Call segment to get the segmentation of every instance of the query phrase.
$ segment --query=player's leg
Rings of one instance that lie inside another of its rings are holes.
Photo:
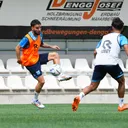
[[[124,75],[122,69],[118,66],[120,65],[116,65],[112,67],[111,68],[109,72],[109,73],[118,83],[118,96],[119,100],[118,111],[123,111],[127,109],[128,109],[128,104],[124,104],[124,100],[125,88],[125,80]]]
[[[82,91],[84,94],[85,95],[89,94],[90,92],[95,91],[100,83],[100,81],[96,82],[91,82],[91,84],[83,89],[83,91]],[[81,100],[83,96],[80,96]]]
[[[55,52],[52,52],[48,54],[48,61],[53,60],[53,63],[56,64],[61,67],[60,62],[60,58],[59,54]],[[57,79],[60,81],[62,81],[69,80],[73,77],[66,75],[62,72],[58,77],[57,75]]]
[[[45,82],[43,75],[42,75],[37,78],[38,82],[35,88],[35,90],[37,93],[41,93],[40,92]]]
[[[33,104],[40,108],[44,108],[44,105],[39,102],[38,97],[42,87],[43,87],[45,80],[44,82],[44,78],[42,74],[40,62],[38,61],[37,63],[31,66],[28,66],[26,67],[32,75],[38,82],[35,88],[34,97],[32,101],[32,105]]]
[[[117,78],[118,85],[119,83],[118,88],[118,92],[119,102],[118,111],[121,111],[128,110],[128,104],[124,104],[124,100],[125,90],[125,80],[124,76],[121,76],[118,80]]]
[[[125,88],[125,81],[124,76],[121,76],[118,80],[117,78],[118,86],[118,93],[119,101],[119,105],[121,108],[124,104],[124,100]]]
[[[72,110],[75,111],[78,109],[78,106],[83,97],[90,93],[91,92],[97,89],[98,86],[100,82],[104,77],[106,75],[106,71],[104,70],[104,66],[98,65],[99,66],[95,66],[94,73],[93,71],[92,81],[90,85],[84,88],[82,92],[77,96],[75,97],[73,102],[72,105]]]
[[[78,106],[81,100],[84,96],[97,89],[98,86],[100,82],[91,82],[91,84],[83,89],[83,90],[79,95],[75,97],[73,102],[72,105],[72,110],[75,111],[78,109]]]
[[[38,97],[45,82],[43,75],[42,75],[38,77],[37,80],[38,82],[35,88],[35,92],[34,97],[32,103],[33,104],[40,108],[44,108],[45,106],[42,104],[41,103],[38,98]]]
[[[56,64],[60,65],[60,57],[58,53],[54,52],[49,52],[51,53],[44,53],[39,55],[39,58],[40,64],[47,64],[48,61],[52,60],[54,64]]]

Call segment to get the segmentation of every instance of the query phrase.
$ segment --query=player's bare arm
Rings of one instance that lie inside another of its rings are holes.
[[[44,43],[40,45],[42,46],[40,47],[46,48],[50,48],[58,50],[60,50],[60,47],[56,45],[50,45],[46,43]]]
[[[17,45],[15,49],[16,51],[17,63],[21,64],[20,55],[21,48],[20,45]]]

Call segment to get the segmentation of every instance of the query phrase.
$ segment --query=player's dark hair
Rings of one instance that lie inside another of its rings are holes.
[[[119,18],[117,17],[118,18],[114,18],[112,22],[112,27],[113,27],[117,30],[121,31],[122,30],[124,26],[124,22]]]
[[[41,22],[39,20],[35,19],[33,20],[32,20],[30,24],[31,26],[32,27],[36,25],[41,25]]]

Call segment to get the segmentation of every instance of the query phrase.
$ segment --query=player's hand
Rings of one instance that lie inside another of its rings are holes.
[[[17,63],[21,64],[22,63],[21,60],[17,60]]]
[[[56,45],[53,45],[52,47],[53,49],[60,50],[60,47]]]

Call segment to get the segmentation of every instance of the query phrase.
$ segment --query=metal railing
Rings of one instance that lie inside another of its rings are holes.
[[[78,40],[74,39],[76,40],[70,39],[61,39],[63,40],[57,39],[47,39],[43,41],[46,42],[50,44],[52,44],[52,42],[55,42],[61,46],[59,47],[63,46],[62,47],[60,51],[64,51],[66,55],[67,54],[68,54],[69,51],[93,51],[95,47],[95,46],[94,44],[100,40],[92,40],[94,39],[90,40],[84,39],[79,40],[78,38]],[[16,39],[12,39],[10,40],[6,39],[2,39],[0,40],[0,44],[1,48],[0,46],[0,51],[15,51],[15,48],[18,43],[20,40]],[[90,42],[91,47],[87,46],[88,47],[83,47],[82,45],[86,45],[86,42],[90,43],[88,42]],[[43,49],[43,51],[52,51],[52,49]],[[80,44],[78,49],[78,45],[75,44],[78,43],[81,42],[82,44],[80,47]],[[73,49],[71,46],[69,48],[69,44],[71,45],[72,42]]]

